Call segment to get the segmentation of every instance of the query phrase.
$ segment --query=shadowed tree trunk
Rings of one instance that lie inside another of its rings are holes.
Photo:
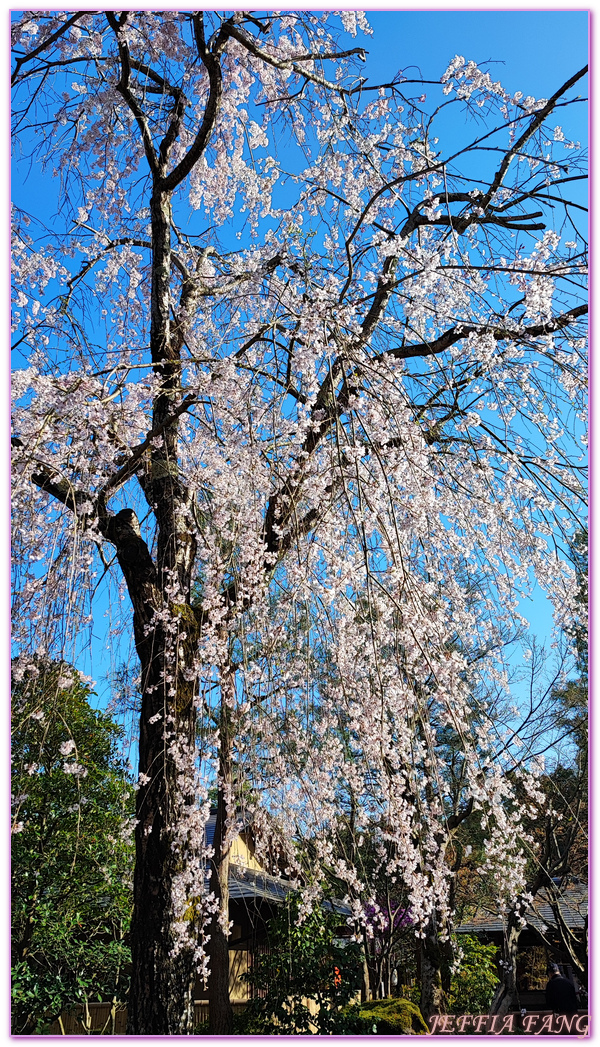
[[[520,1011],[520,1001],[517,987],[516,972],[517,951],[521,928],[515,914],[511,912],[508,918],[503,943],[502,953],[503,965],[503,983],[497,992],[490,1007],[490,1014],[502,1016],[511,1011]]]
[[[214,837],[214,855],[211,862],[210,889],[219,904],[209,926],[210,939],[208,945],[210,972],[208,983],[209,1015],[209,1033],[215,1035],[230,1034],[233,1028],[233,1013],[229,996],[229,875],[231,840],[230,823],[236,812],[227,804],[232,794],[232,738],[230,709],[233,704],[235,681],[233,671],[223,672],[221,691],[221,709],[219,729],[220,746],[217,809]]]
[[[447,1006],[447,996],[450,990],[453,951],[451,939],[440,940],[439,929],[434,920],[430,920],[426,929],[425,937],[421,942],[420,960],[421,974],[421,1012],[427,1022],[433,1014],[446,1014]]]
[[[159,584],[159,575],[141,534],[136,515],[130,510],[125,510],[102,521],[107,537],[114,542],[134,609],[134,635],[141,666],[142,705],[140,723],[139,754],[140,783],[136,803],[136,856],[134,880],[134,908],[131,933],[132,957],[132,982],[128,1012],[128,1031],[191,1031],[193,1019],[191,993],[193,977],[191,948],[172,955],[175,943],[172,930],[173,910],[171,886],[182,861],[172,835],[183,803],[194,804],[195,796],[181,797],[180,769],[172,743],[175,738],[193,748],[195,731],[194,684],[189,678],[198,632],[197,618],[189,605],[169,604]],[[157,620],[157,613],[166,605],[175,628],[168,636]],[[170,683],[168,669],[175,662],[174,649],[177,653],[175,681]],[[180,545],[193,545],[192,537],[179,534]]]

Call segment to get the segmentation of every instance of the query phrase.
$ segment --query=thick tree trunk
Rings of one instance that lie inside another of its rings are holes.
[[[361,993],[361,1001],[364,1002],[370,1001],[373,997],[372,986],[372,977],[368,959],[368,948],[366,934],[363,933],[363,983]]]
[[[124,542],[116,533],[117,553],[134,607],[134,635],[142,670],[142,702],[139,750],[140,785],[137,796],[136,857],[134,880],[134,907],[131,931],[132,971],[127,1030],[129,1034],[168,1035],[193,1032],[193,942],[181,945],[175,925],[184,914],[176,912],[173,887],[184,860],[174,838],[186,810],[197,802],[195,795],[181,796],[181,754],[187,751],[192,762],[195,742],[194,667],[199,625],[189,600],[197,543],[185,524],[192,497],[178,474],[178,425],[172,410],[179,397],[181,366],[178,345],[171,339],[170,322],[171,297],[170,196],[157,177],[151,199],[153,257],[152,268],[150,348],[154,372],[161,382],[153,405],[153,427],[162,437],[150,451],[149,472],[140,482],[157,519],[156,565],[139,533],[139,526],[130,509],[116,515],[135,533]],[[163,628],[165,616],[170,629]]]
[[[192,989],[194,976],[191,947],[179,948],[173,956],[176,940],[173,925],[177,918],[172,893],[174,879],[181,870],[181,859],[178,849],[173,846],[173,829],[181,804],[186,798],[180,796],[179,769],[173,756],[169,752],[169,743],[174,733],[192,747],[194,743],[194,716],[191,702],[182,708],[186,696],[178,689],[175,701],[166,703],[164,686],[158,683],[167,666],[164,645],[156,644],[159,648],[145,674],[146,686],[142,701],[139,763],[142,779],[137,795],[136,857],[134,880],[134,907],[131,930],[132,960],[132,978],[128,1008],[128,1033],[167,1035],[192,1032],[193,1012]],[[170,714],[174,718],[173,732],[166,722]]]
[[[172,953],[175,942],[172,925],[174,921],[172,890],[174,878],[180,870],[181,859],[172,846],[171,799],[177,787],[177,770],[172,759],[168,757],[163,737],[164,723],[162,718],[143,732],[144,738],[140,745],[140,767],[150,768],[160,765],[160,772],[151,776],[151,783],[138,789],[134,891],[134,908],[131,931],[132,959],[132,977],[128,1010],[128,1032],[160,1035],[192,1032],[192,997],[193,968],[191,949],[182,948],[174,958]],[[146,724],[151,715],[146,700]]]
[[[421,955],[421,1013],[427,1022],[432,1015],[444,1013],[444,1000],[439,967],[432,960],[426,949],[422,946]]]
[[[490,1008],[490,1014],[503,1015],[512,1011],[520,1011],[520,1004],[516,976],[516,963],[518,943],[521,931],[515,915],[511,912],[509,916],[503,946],[503,984],[500,990],[496,993]]]
[[[160,575],[144,542],[135,513],[126,508],[106,523],[107,536],[114,542],[133,605],[134,638],[142,669],[142,706],[140,719],[139,762],[140,781],[136,801],[134,904],[131,928],[132,970],[127,1029],[129,1034],[168,1035],[192,1031],[192,1009],[193,953],[191,945],[173,951],[176,943],[173,879],[181,872],[180,848],[174,846],[174,830],[186,806],[196,803],[194,795],[181,796],[181,766],[171,744],[177,738],[180,753],[187,747],[192,760],[195,741],[195,723],[193,663],[198,634],[197,618],[189,604],[170,604],[160,583]],[[170,630],[167,634],[162,623],[166,610]]]
[[[588,923],[588,913],[586,913],[584,923],[584,937],[578,940],[578,958],[580,962],[577,969],[579,978],[581,983],[587,992],[588,986],[588,958],[589,954],[588,947],[588,936],[589,932]]]
[[[368,937],[365,929],[363,927],[363,986],[361,994],[365,1001],[373,1000],[379,997],[379,988],[381,979],[380,974],[380,965],[376,956],[373,950],[373,939]]]
[[[425,938],[422,939],[420,956],[421,978],[421,1012],[427,1022],[432,1015],[446,1013],[446,1005],[447,997],[450,987],[453,952],[451,939],[441,940],[436,926],[431,921],[427,928]]]
[[[229,832],[228,817],[235,816],[235,812],[228,808],[228,797],[231,803],[233,781],[232,776],[231,721],[228,702],[233,700],[234,678],[230,672],[223,680],[219,737],[220,749],[217,808],[214,841],[214,854],[211,864],[210,888],[218,902],[218,907],[212,918],[209,930],[210,938],[208,946],[210,972],[208,982],[209,1016],[209,1033],[215,1035],[231,1035],[233,1031],[233,1014],[229,993],[229,874],[231,841]]]

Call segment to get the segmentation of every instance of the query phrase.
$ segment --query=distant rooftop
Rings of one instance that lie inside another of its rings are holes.
[[[561,914],[567,926],[574,930],[583,930],[588,910],[588,884],[575,883],[565,887],[557,896]],[[524,915],[528,926],[540,932],[544,929],[556,929],[556,923],[548,893],[544,888],[536,896],[532,905],[527,907]],[[456,933],[502,933],[506,926],[498,912],[481,907],[471,919],[456,928]]]
[[[285,877],[277,877],[265,872],[252,869],[236,864],[232,861],[230,865],[229,880],[230,898],[236,900],[247,900],[252,899],[281,904],[294,887]],[[323,909],[330,910],[345,917],[350,915],[351,909],[341,901],[335,899],[331,901],[325,900],[320,904]],[[209,845],[213,846],[216,820],[216,814],[212,812],[206,825],[206,840]],[[238,826],[239,832],[249,829],[250,825],[240,819]]]

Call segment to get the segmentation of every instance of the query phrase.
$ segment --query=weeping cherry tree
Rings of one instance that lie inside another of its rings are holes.
[[[536,580],[568,618],[577,590],[565,550],[582,512],[585,361],[585,235],[578,227],[583,151],[567,137],[571,108],[581,104],[585,70],[578,70],[547,99],[512,95],[473,62],[456,55],[436,81],[375,84],[368,78],[368,23],[357,12],[106,12],[25,13],[13,22],[14,262],[14,641],[23,672],[34,655],[73,660],[98,619],[107,584],[130,626],[139,662],[141,700],[129,1033],[166,1035],[191,1031],[194,977],[208,979],[211,1033],[233,1030],[228,991],[228,857],[241,802],[254,822],[258,851],[301,888],[305,912],[318,901],[323,870],[333,867],[360,929],[375,902],[361,878],[362,835],[377,819],[390,876],[403,884],[417,932],[445,941],[451,917],[448,840],[465,812],[474,812],[488,833],[487,862],[507,907],[522,889],[525,839],[511,777],[511,746],[498,740],[484,709],[473,716],[473,673],[499,671],[494,652],[519,621],[520,600]],[[450,803],[440,733],[451,729],[462,758],[461,787]],[[343,856],[332,843],[348,811],[340,803],[341,782],[352,800],[354,841]],[[217,821],[212,849],[205,842],[209,787],[217,788]],[[535,769],[520,761],[536,804]],[[302,858],[301,839],[310,841],[310,865]]]

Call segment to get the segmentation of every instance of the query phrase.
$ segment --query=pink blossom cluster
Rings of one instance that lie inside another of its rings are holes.
[[[302,889],[302,915],[320,899],[327,869],[342,883],[355,927],[368,927],[378,894],[362,873],[361,848],[374,832],[380,869],[404,887],[417,934],[435,914],[442,926],[452,923],[451,819],[469,804],[486,837],[481,874],[493,879],[502,911],[523,903],[528,817],[545,815],[540,774],[501,709],[512,700],[503,648],[524,626],[522,603],[539,584],[554,605],[558,629],[574,614],[578,582],[564,550],[582,518],[586,365],[582,327],[583,241],[537,222],[529,196],[532,171],[542,186],[559,178],[568,142],[547,101],[512,95],[474,64],[457,55],[440,78],[436,104],[476,106],[489,123],[492,151],[465,127],[451,143],[404,85],[361,92],[351,57],[328,58],[369,27],[362,13],[275,12],[262,33],[244,12],[224,33],[224,17],[204,11],[208,41],[221,41],[217,116],[204,147],[164,204],[170,238],[165,272],[164,356],[156,359],[157,218],[149,158],[167,141],[163,187],[186,163],[216,89],[207,63],[198,62],[191,12],[131,13],[116,32],[101,13],[25,14],[14,27],[15,42],[26,51],[55,35],[57,71],[38,141],[24,145],[67,192],[53,230],[14,212],[14,331],[22,361],[13,378],[14,641],[21,656],[76,650],[97,620],[97,591],[109,594],[111,641],[130,612],[123,576],[143,546],[158,578],[137,647],[159,636],[164,664],[144,693],[154,703],[144,727],[163,732],[165,758],[174,770],[166,830],[174,858],[169,921],[173,956],[188,949],[206,972],[207,928],[219,905],[206,886],[208,789],[217,784],[226,809],[225,848],[237,833],[239,806],[253,823],[258,859]],[[176,698],[188,685],[193,689],[198,731],[193,745],[178,729]],[[233,730],[236,778],[219,778],[224,739],[216,724],[223,709]],[[450,794],[447,740],[461,756],[460,795]],[[115,520],[124,509],[136,519],[116,556]],[[353,811],[354,855],[339,856],[350,804]],[[125,48],[130,58],[129,102],[117,72]],[[315,875],[308,875],[300,842],[310,839]],[[138,792],[152,787],[153,768],[143,767]],[[65,774],[85,775],[77,760],[66,760]],[[165,488],[173,489],[166,539]],[[525,163],[513,151],[520,140],[528,144]],[[466,156],[469,175],[454,174]]]

